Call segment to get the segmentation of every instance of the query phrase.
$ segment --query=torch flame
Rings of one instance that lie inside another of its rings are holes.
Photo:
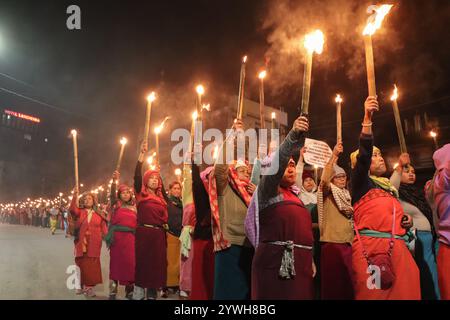
[[[370,36],[374,34],[376,30],[380,28],[383,21],[385,17],[389,12],[393,5],[382,5],[378,6],[369,6],[367,9],[368,13],[372,13],[373,11],[373,14],[368,18],[366,27],[364,28],[363,35],[368,35]]]
[[[247,56],[244,56],[242,60],[243,63],[245,64],[247,60]]]
[[[205,110],[210,111],[210,104],[203,104],[202,107],[202,109],[207,109]]]
[[[195,120],[196,120],[198,116],[198,112],[196,111],[192,113],[192,119]]]
[[[159,126],[155,127],[155,133],[158,134],[164,129],[164,126],[167,120],[171,119],[170,118],[168,115],[161,123]]]
[[[437,137],[437,133],[433,130],[430,131],[430,135],[432,138],[436,138]]]
[[[204,87],[200,84],[200,86],[199,84],[196,88],[196,92],[200,95],[203,95],[205,91]]]
[[[276,118],[276,114],[277,113],[273,112],[271,114],[271,119],[275,119]]]
[[[395,84],[394,85],[394,90],[392,95],[390,99],[391,99],[391,101],[397,100],[398,96],[398,90]]]
[[[78,135],[77,134],[77,132],[74,128],[72,131],[71,129],[71,134],[74,136]]]
[[[151,92],[147,97],[147,101],[151,103],[152,102],[156,99],[156,95],[155,92]]]
[[[176,176],[180,176],[182,172],[181,173],[181,169],[178,168],[174,170],[176,171],[174,172]]]
[[[342,103],[343,101],[343,100],[340,95],[341,94],[337,94],[335,100],[336,103]]]
[[[311,53],[316,52],[317,54],[321,54],[323,50],[324,38],[324,36],[321,30],[314,30],[316,31],[310,33],[305,36],[304,45],[307,50]]]
[[[124,145],[127,144],[127,139],[124,137],[122,137],[120,141],[120,144]]]
[[[266,76],[266,71],[264,70],[260,72],[258,76],[259,78],[259,79],[263,80]]]
[[[147,162],[150,166],[153,162],[153,156],[149,156],[147,159]]]

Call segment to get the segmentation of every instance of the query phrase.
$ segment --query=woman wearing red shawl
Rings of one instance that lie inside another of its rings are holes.
[[[126,296],[129,300],[132,298],[135,273],[135,232],[137,224],[137,215],[135,203],[133,199],[133,193],[131,188],[123,184],[119,186],[116,193],[116,184],[120,176],[119,172],[115,171],[113,175],[113,182],[111,186],[111,222],[108,233],[105,240],[110,250],[110,300],[115,299],[118,291],[118,285],[125,285]]]
[[[299,190],[295,185],[297,176],[295,162],[292,157],[299,154],[300,149],[304,143],[304,133],[308,131],[308,118],[299,116],[295,121],[292,129],[278,149],[274,151],[270,157],[269,170],[274,165],[278,165],[276,173],[262,171],[263,175],[250,204],[245,223],[246,232],[249,239],[256,249],[252,265],[252,300],[278,299],[283,300],[312,300],[314,296],[314,287],[313,280],[314,274],[312,252],[313,240],[311,216],[299,197]]]
[[[136,167],[134,181],[134,185],[137,203],[137,225],[135,243],[136,251],[135,287],[133,299],[140,300],[145,298],[145,289],[147,289],[147,298],[152,300],[157,298],[157,290],[166,285],[167,269],[167,257],[166,234],[168,219],[167,204],[163,196],[163,190],[162,181],[158,170],[147,170],[142,178],[142,167],[147,149],[147,145],[145,141],[141,146],[141,150]]]
[[[82,290],[77,290],[77,294],[83,293],[90,297],[94,297],[95,293],[93,289],[95,285],[102,283],[102,275],[101,271],[100,258],[102,243],[102,236],[106,235],[107,231],[107,220],[106,215],[98,210],[97,205],[97,200],[94,194],[88,193],[83,195],[80,202],[83,206],[78,208],[78,194],[75,189],[69,211],[72,216],[76,221],[76,228],[78,231],[78,235],[75,239],[75,260],[76,264],[80,269]]]
[[[360,300],[372,299],[377,300],[403,299],[410,300],[421,299],[421,294],[419,270],[406,244],[408,242],[407,231],[412,225],[412,219],[404,213],[398,198],[398,192],[390,183],[389,179],[381,177],[387,171],[384,161],[378,148],[373,147],[372,122],[372,114],[379,109],[376,97],[367,97],[365,104],[365,114],[362,127],[359,150],[351,154],[352,166],[352,201],[354,209],[354,227],[357,235],[352,243],[352,263],[354,274],[355,299]]]

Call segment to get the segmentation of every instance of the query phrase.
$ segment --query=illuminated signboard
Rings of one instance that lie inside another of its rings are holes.
[[[28,115],[13,111],[8,110],[4,110],[4,113],[11,116],[29,121],[37,123],[40,123],[41,121],[39,118]]]

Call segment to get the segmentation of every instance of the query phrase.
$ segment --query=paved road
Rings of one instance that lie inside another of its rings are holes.
[[[56,234],[52,236],[49,229],[30,226],[9,225],[0,223],[0,299],[30,299],[83,300],[87,298],[75,294],[74,290],[68,290],[66,283],[69,276],[66,271],[70,265],[74,265],[73,250],[73,241],[65,236],[61,230],[57,230]],[[102,267],[103,284],[96,287],[97,299],[107,299],[108,294],[109,264],[109,255],[105,244],[102,249],[101,263]],[[120,286],[119,293],[120,298],[124,296],[124,289]]]

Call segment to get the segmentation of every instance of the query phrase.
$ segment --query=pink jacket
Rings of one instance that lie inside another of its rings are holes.
[[[440,242],[450,246],[450,144],[447,144],[434,153],[433,158],[437,172],[432,182],[427,184],[425,190],[428,198],[431,202],[431,206],[434,210],[437,217],[436,224]]]

